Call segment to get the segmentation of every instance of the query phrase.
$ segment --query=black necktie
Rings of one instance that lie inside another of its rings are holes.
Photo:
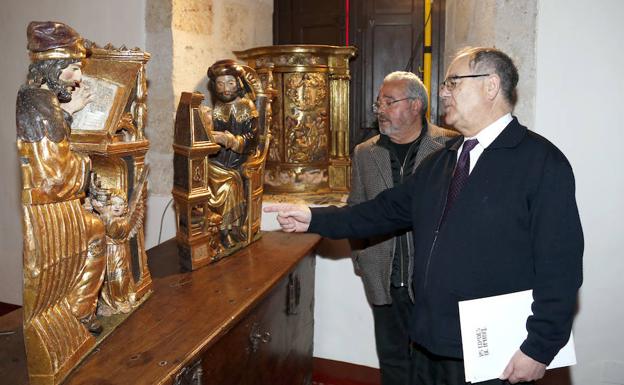
[[[454,172],[449,189],[446,203],[442,219],[442,223],[445,221],[447,214],[456,200],[467,181],[470,169],[470,152],[478,143],[477,138],[465,141]]]

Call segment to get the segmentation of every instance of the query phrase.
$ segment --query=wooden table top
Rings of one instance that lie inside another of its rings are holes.
[[[128,319],[99,345],[66,380],[65,384],[72,385],[85,384],[159,384],[171,382],[175,375],[199,353],[210,347],[252,309],[302,258],[312,252],[320,240],[320,236],[313,234],[291,234],[279,232],[267,232],[257,242],[218,262],[190,273],[179,273],[176,239],[171,239],[148,251],[150,269],[153,279],[153,293]],[[22,313],[20,308],[0,318],[0,331],[16,331],[11,335],[0,335],[0,382],[17,385],[28,384],[22,330]]]

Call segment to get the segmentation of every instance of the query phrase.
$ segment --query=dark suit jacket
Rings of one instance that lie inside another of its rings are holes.
[[[575,198],[574,176],[567,159],[553,144],[519,124],[515,118],[480,156],[463,190],[450,211],[442,228],[440,222],[461,139],[450,141],[446,148],[426,159],[407,183],[381,193],[376,199],[352,207],[314,209],[309,231],[335,238],[352,237],[369,237],[409,226],[413,229],[415,247],[414,288],[416,301],[410,326],[412,339],[434,354],[462,358],[457,301],[533,289],[533,314],[527,321],[528,337],[520,347],[523,352],[537,361],[548,364],[569,338],[576,304],[576,295],[582,281],[583,236]]]
[[[380,134],[356,146],[353,157],[352,167],[351,188],[348,200],[348,205],[354,205],[374,198],[383,191],[394,186],[389,151],[378,143]],[[366,294],[370,303],[374,305],[390,304],[392,300],[390,294],[390,279],[392,271],[392,264],[397,238],[385,235],[380,238],[371,239],[364,243],[369,247],[353,252],[354,264],[357,272],[362,278]],[[443,149],[445,144],[449,139],[458,135],[455,131],[447,130],[428,123],[426,132],[422,137],[414,163],[414,170],[428,156],[434,152]],[[409,257],[408,268],[413,269],[413,246],[410,232],[408,249],[411,251]],[[413,299],[410,274],[408,285],[411,299]]]

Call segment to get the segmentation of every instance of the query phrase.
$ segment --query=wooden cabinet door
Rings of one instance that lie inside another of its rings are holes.
[[[313,256],[308,256],[302,260],[288,276],[281,280],[266,298],[239,323],[205,353],[201,357],[203,384],[254,385],[279,385],[310,384],[312,371],[314,270],[315,261]]]

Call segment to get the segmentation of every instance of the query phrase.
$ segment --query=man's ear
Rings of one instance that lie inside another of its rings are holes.
[[[491,74],[485,81],[486,93],[488,97],[489,100],[494,100],[496,97],[501,91],[501,82],[500,77],[496,74]]]
[[[423,109],[423,105],[422,101],[418,99],[414,99],[413,102],[412,107],[413,111],[417,112],[421,113],[420,112],[424,113]]]

